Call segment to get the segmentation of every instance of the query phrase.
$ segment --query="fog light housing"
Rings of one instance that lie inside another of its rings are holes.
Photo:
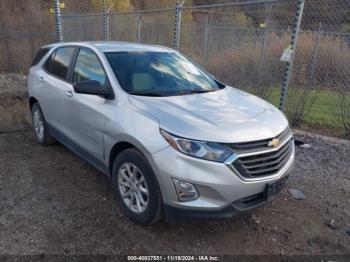
[[[173,180],[172,178],[174,184],[179,201],[183,202],[190,201],[197,199],[199,196],[199,195],[194,185],[190,183],[178,180],[173,178]]]

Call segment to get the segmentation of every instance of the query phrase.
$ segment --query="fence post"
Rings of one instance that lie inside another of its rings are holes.
[[[12,56],[12,49],[10,48],[9,39],[13,39],[11,38],[10,37],[10,33],[6,35],[4,39],[5,43],[5,50],[7,50],[7,52],[5,52],[7,56],[7,63],[6,70],[11,71],[9,72],[14,72],[14,66]]]
[[[63,42],[62,24],[61,20],[60,5],[59,0],[54,0],[54,14],[55,22],[56,40],[59,42]]]
[[[320,22],[317,36],[316,43],[313,55],[312,63],[312,67],[311,72],[312,79],[314,79],[315,70],[316,66],[318,52],[322,30],[321,32],[322,23]]]
[[[141,16],[141,12],[138,12],[137,23],[137,39],[138,43],[141,43],[141,20],[142,22],[141,18],[142,20]]]
[[[108,29],[107,12],[107,7],[106,0],[102,0],[102,15],[103,31],[103,36],[104,40],[108,40],[108,33],[109,29]]]
[[[180,0],[176,0],[175,13],[175,26],[174,31],[173,48],[176,49],[177,49],[178,35],[179,28],[178,30],[179,24],[179,3],[178,1]]]
[[[293,25],[293,29],[291,37],[291,57],[289,62],[287,62],[284,78],[282,86],[280,101],[279,108],[282,111],[286,110],[285,109],[285,105],[288,92],[289,84],[290,79],[296,50],[298,36],[299,34],[303,12],[305,0],[298,0],[296,13],[295,20]]]
[[[273,4],[271,4],[266,17],[264,24],[264,30],[263,43],[261,53],[260,64],[258,68],[258,87],[257,85],[258,91],[258,95],[264,98],[266,98],[268,92],[261,83],[263,74],[263,67],[265,62],[266,50],[267,43],[268,37],[268,29],[267,29],[270,24],[270,17],[272,12]]]
[[[174,49],[179,50],[180,37],[181,25],[181,15],[182,11],[181,7],[182,7],[185,1],[186,0],[183,0],[181,4],[179,4],[179,0],[176,0],[175,15],[175,22],[174,39],[174,44],[173,42]]]
[[[260,96],[265,98],[265,94],[266,95],[261,84],[261,80],[263,72],[263,67],[265,60],[266,47],[267,41],[267,34],[268,32],[266,28],[264,30],[264,34],[262,50],[261,53],[260,64],[258,68],[258,85],[257,87],[259,91],[259,94]]]
[[[208,22],[209,24],[208,13],[206,16],[205,28],[204,35],[204,66],[208,65],[207,64],[208,54],[208,45],[207,47],[208,43],[207,44],[208,40]]]

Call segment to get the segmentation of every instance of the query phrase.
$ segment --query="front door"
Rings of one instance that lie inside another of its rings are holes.
[[[93,161],[103,162],[104,157],[104,146],[103,142],[105,119],[105,113],[108,100],[102,97],[94,95],[79,94],[74,92],[73,87],[66,89],[67,95],[63,104],[63,120],[69,137],[78,148],[82,154],[87,153],[86,157]],[[102,88],[111,88],[107,76],[99,59],[92,49],[84,48],[80,48],[77,54],[76,61],[73,65],[72,76],[71,76],[73,84],[78,82],[90,80],[95,80],[101,83]]]

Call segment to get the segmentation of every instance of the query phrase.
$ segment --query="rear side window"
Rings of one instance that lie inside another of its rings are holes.
[[[50,49],[50,47],[46,47],[44,48],[40,48],[35,57],[31,65],[32,66],[34,66],[38,64],[43,57],[47,54]]]
[[[67,75],[69,66],[75,49],[74,47],[64,47],[57,49],[55,53],[47,60],[44,67],[52,74],[62,79],[67,79]],[[50,65],[50,59],[52,60],[51,65],[50,67],[49,63]],[[48,63],[48,64],[46,68],[46,63]]]

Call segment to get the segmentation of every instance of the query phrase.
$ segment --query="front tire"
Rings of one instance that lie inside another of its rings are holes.
[[[138,150],[131,148],[120,153],[116,158],[114,162],[112,174],[113,192],[114,196],[125,215],[133,221],[139,224],[148,225],[155,222],[161,218],[162,204],[161,192],[155,176],[151,168],[146,159]]]
[[[41,144],[46,146],[47,145],[54,143],[54,139],[51,136],[49,132],[48,126],[45,119],[40,106],[38,102],[36,102],[32,107],[31,111],[33,127],[34,127],[34,134],[36,138],[37,141]]]

